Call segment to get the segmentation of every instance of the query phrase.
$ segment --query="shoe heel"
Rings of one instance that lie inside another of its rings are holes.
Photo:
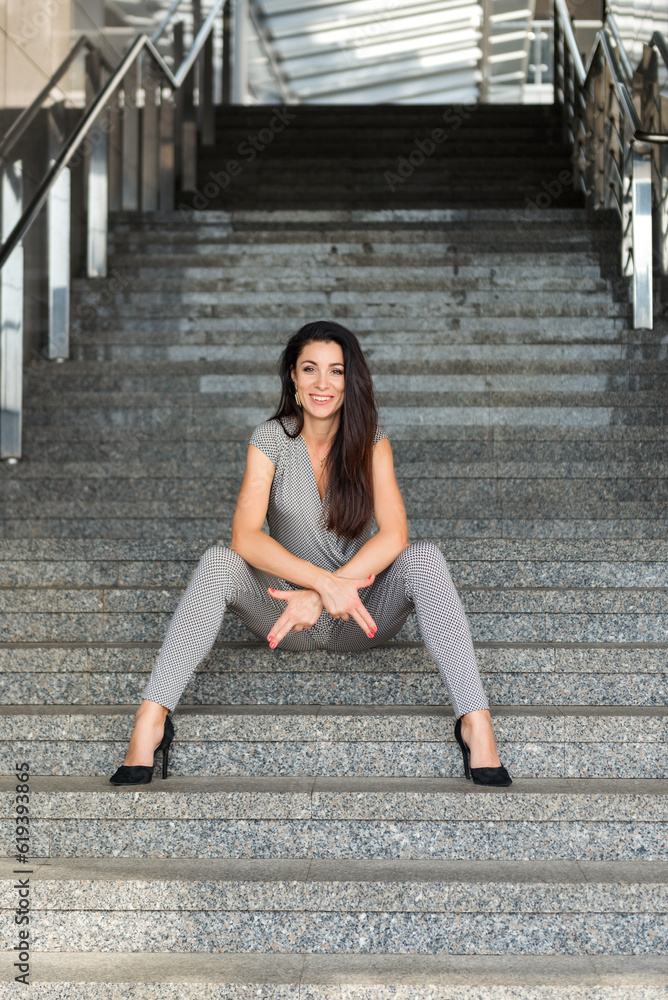
[[[465,744],[461,735],[461,722],[459,718],[455,725],[454,733],[456,740],[459,745],[462,755],[464,767],[465,778],[469,780],[471,779],[470,757],[470,751],[466,744]]]
[[[169,752],[174,736],[174,727],[168,715],[165,721],[165,726],[161,743],[158,749],[162,751],[162,779],[168,778],[168,764]]]

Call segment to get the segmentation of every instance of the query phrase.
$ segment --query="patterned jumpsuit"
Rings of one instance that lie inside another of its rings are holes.
[[[332,618],[325,609],[314,626],[299,632],[289,631],[277,648],[297,651],[322,649],[340,652],[361,652],[386,642],[398,633],[411,611],[415,610],[421,635],[445,682],[456,717],[488,706],[477,667],[468,623],[444,558],[436,545],[423,541],[411,544],[359,594],[379,629],[372,640],[351,617],[348,621]],[[298,589],[295,584],[257,570],[226,546],[213,545],[204,552],[173,614],[156,663],[142,696],[173,710],[193,672],[213,646],[227,608],[254,634],[265,640],[286,605],[267,594],[268,586],[279,590]],[[371,526],[357,539],[343,539],[321,527],[327,496],[321,501],[306,444],[301,435],[291,439],[275,419],[258,425],[249,442],[267,455],[276,467],[266,515],[271,536],[293,554],[331,572],[348,562],[370,537]],[[388,436],[379,428],[373,443]]]

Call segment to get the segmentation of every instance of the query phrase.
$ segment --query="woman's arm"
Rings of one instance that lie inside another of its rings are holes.
[[[364,544],[350,561],[335,571],[334,576],[348,578],[364,578],[370,574],[377,574],[391,564],[401,551],[409,545],[408,527],[404,503],[395,475],[391,446],[388,439],[380,439],[373,448],[374,515],[379,531]]]

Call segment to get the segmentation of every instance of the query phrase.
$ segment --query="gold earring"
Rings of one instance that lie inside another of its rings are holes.
[[[294,394],[296,403],[301,409],[302,405],[298,390],[295,386],[295,392]]]

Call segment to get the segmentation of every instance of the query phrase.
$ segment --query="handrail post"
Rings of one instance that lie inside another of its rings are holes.
[[[248,95],[248,22],[249,18],[248,5],[248,0],[232,0],[233,19],[232,72],[232,104],[246,104]]]
[[[161,212],[173,211],[174,204],[175,168],[175,151],[176,141],[175,122],[176,112],[174,96],[171,87],[165,83],[160,89],[159,128],[159,206]]]
[[[179,91],[182,95],[180,137],[182,146],[180,188],[184,191],[195,191],[197,186],[197,109],[194,102],[194,89],[196,68],[199,62],[195,62],[188,72]],[[194,35],[196,35],[199,25],[194,23]]]
[[[65,361],[69,356],[70,290],[70,233],[71,211],[71,173],[67,166],[58,177],[49,194],[47,202],[47,252],[48,304],[48,337],[46,355],[49,360]],[[50,160],[51,168],[56,160]]]
[[[123,81],[122,140],[122,186],[121,209],[125,211],[136,211],[139,207],[139,122],[138,95],[139,88],[138,71],[138,61],[134,60],[127,72]]]
[[[662,111],[668,108],[668,99],[662,96],[659,84],[659,54],[652,44],[646,44],[643,48],[643,56],[636,73],[638,79],[640,99],[640,114],[643,127],[649,131],[662,132],[664,124]],[[653,144],[652,161],[654,192],[655,219],[654,234],[656,246],[656,254],[660,272],[663,276],[668,275],[668,148],[662,144]]]
[[[109,181],[108,169],[109,149],[108,137],[110,122],[107,111],[98,118],[98,129],[93,132],[87,155],[86,174],[87,263],[87,277],[105,277],[107,273],[107,247],[108,227]],[[102,86],[102,66],[99,49],[88,53],[86,60],[86,99],[89,104]]]
[[[180,181],[183,171],[183,113],[184,93],[183,86],[174,91],[174,165],[175,175]],[[184,26],[182,20],[174,23],[172,41],[173,63],[176,68],[183,62],[185,49],[184,42]]]
[[[158,97],[159,83],[153,72],[153,67],[142,66],[141,84],[144,94],[144,101],[141,117],[141,211],[146,212],[155,212],[158,207],[159,185],[159,118]]]
[[[607,101],[610,93],[607,64],[603,61],[594,80],[593,99],[594,104],[592,122],[592,150],[594,197],[593,206],[596,210],[606,205],[606,121]]]
[[[215,142],[215,105],[213,64],[214,42],[213,29],[207,37],[203,51],[203,58],[200,68],[200,88],[199,97],[200,119],[201,141],[203,146],[213,146]]]
[[[232,15],[231,8],[232,0],[226,0],[222,8],[223,37],[222,40],[222,93],[221,98],[223,106],[231,103],[232,85],[232,58],[231,54],[232,46],[231,38],[232,28]]]
[[[21,240],[15,247],[0,272],[0,459],[6,459],[10,465],[16,463],[21,457],[23,372],[23,281],[24,275],[23,244]],[[22,215],[22,161],[18,160],[0,169],[0,205],[2,242],[6,240]]]
[[[194,81],[194,64],[188,72],[182,84],[175,92],[176,108],[174,132],[175,140],[175,170],[181,191],[191,191],[196,189],[196,181],[197,131],[193,89]],[[183,22],[177,22],[174,26],[173,46],[175,66],[181,64],[184,57],[184,30]]]
[[[489,59],[491,47],[491,0],[482,0],[482,15],[481,62],[480,103],[486,103],[489,91],[489,77],[491,70]]]
[[[633,244],[633,318],[634,328],[641,327],[651,329],[653,325],[653,263],[652,240],[652,169],[651,152],[646,145],[633,142],[632,147],[632,174],[631,181]]]

